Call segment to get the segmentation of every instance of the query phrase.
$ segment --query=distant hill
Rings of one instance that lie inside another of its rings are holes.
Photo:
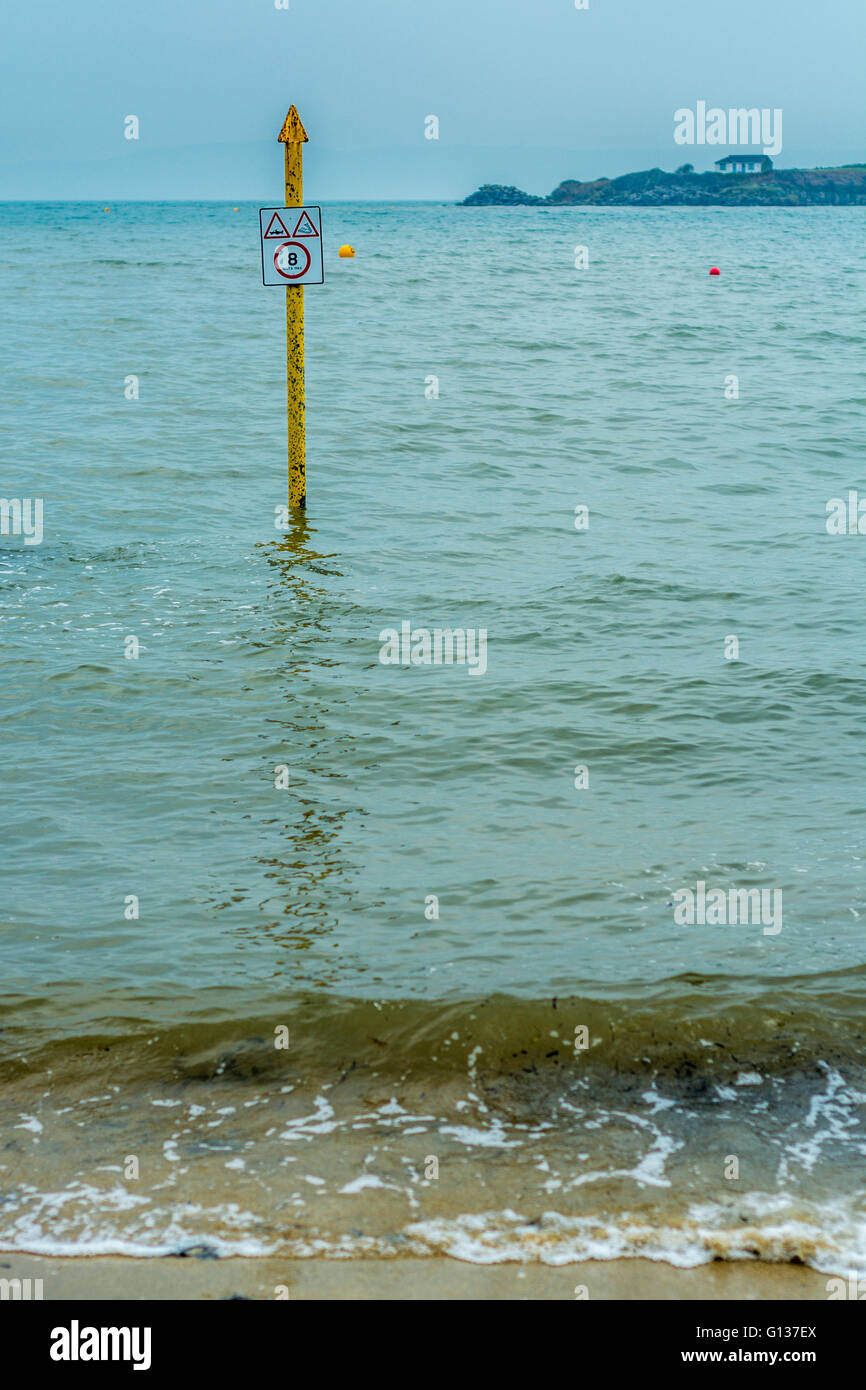
[[[658,168],[624,175],[613,179],[601,178],[593,181],[565,180],[545,198],[530,194],[511,186],[485,185],[464,200],[462,206],[584,205],[683,206],[761,206],[866,205],[866,165],[859,164],[835,168],[772,170],[762,173],[740,174],[667,172]]]

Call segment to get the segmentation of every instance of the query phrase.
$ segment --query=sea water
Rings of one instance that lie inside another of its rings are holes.
[[[62,1253],[127,1252],[445,1253],[482,1261],[640,1254],[685,1265],[715,1258],[800,1259],[826,1271],[866,1270],[864,1009],[863,536],[828,531],[831,503],[865,487],[864,447],[863,209],[466,209],[441,204],[324,206],[325,285],[306,289],[308,506],[305,519],[286,519],[284,301],[262,283],[254,204],[2,205],[2,497],[41,503],[41,539],[0,535],[3,756],[0,1248]],[[451,660],[382,660],[383,634],[484,631],[485,671]],[[754,914],[676,913],[699,890],[779,903],[779,931]]]

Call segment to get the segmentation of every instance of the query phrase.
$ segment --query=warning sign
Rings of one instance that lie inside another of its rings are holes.
[[[295,237],[318,237],[319,233],[315,226],[312,222],[306,210],[304,210],[299,218],[292,234]]]
[[[289,237],[290,234],[279,213],[275,212],[271,218],[267,229],[264,233],[265,239],[284,237]]]
[[[263,279],[264,285],[320,284],[324,282],[321,219],[321,210],[318,206],[299,208],[260,208],[260,227]]]

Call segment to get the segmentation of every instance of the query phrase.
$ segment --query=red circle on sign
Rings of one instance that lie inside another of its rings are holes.
[[[301,242],[290,240],[282,242],[274,251],[274,265],[278,274],[287,279],[297,279],[306,274],[311,264],[311,256],[306,246]],[[292,247],[302,251],[307,262],[290,274],[282,269],[278,263],[279,254],[288,247]]]

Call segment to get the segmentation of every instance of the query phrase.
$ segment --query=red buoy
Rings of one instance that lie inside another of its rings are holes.
[[[710,276],[717,276],[721,274],[720,268],[713,266],[709,271]]]

